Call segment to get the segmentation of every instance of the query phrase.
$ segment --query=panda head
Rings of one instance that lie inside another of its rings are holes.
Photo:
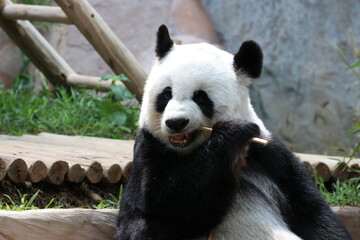
[[[179,45],[175,45],[171,39],[167,28],[163,25],[158,29],[156,48],[157,61],[153,67],[146,82],[145,87],[139,123],[140,128],[145,128],[155,137],[162,142],[169,148],[184,154],[189,153],[209,138],[210,133],[198,130],[200,126],[212,127],[217,121],[237,118],[257,123],[264,134],[268,133],[261,121],[254,112],[249,99],[248,86],[252,78],[257,78],[261,75],[262,61],[262,52],[258,44],[252,41],[244,42],[235,56],[206,43]]]

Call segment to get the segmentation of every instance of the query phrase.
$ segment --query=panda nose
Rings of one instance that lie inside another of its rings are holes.
[[[183,118],[175,118],[173,119],[169,119],[165,121],[166,124],[168,128],[177,132],[179,132],[188,125],[189,121],[189,119]]]

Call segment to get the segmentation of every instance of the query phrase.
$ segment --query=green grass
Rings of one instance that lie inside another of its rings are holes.
[[[19,198],[19,203],[10,196],[6,194],[2,194],[4,198],[6,198],[10,203],[11,204],[4,203],[2,199],[0,199],[0,210],[14,211],[18,211],[29,210],[39,209],[39,208],[33,205],[34,200],[39,196],[40,190],[39,190],[33,195],[28,199],[28,195],[26,194],[22,194],[18,189],[17,191]],[[55,199],[53,197],[45,207],[45,209],[49,208],[51,206]],[[50,208],[60,208],[60,206],[54,206]]]
[[[5,90],[0,87],[0,133],[13,135],[32,134],[36,134],[40,132],[47,132],[70,135],[82,135],[102,137],[122,139],[127,139],[133,137],[137,128],[137,123],[139,110],[139,106],[128,100],[132,95],[126,94],[126,90],[120,86],[114,90],[118,90],[123,95],[119,97],[112,90],[106,97],[99,97],[94,90],[79,90],[59,88],[53,93],[44,91],[37,95],[28,89],[11,89]],[[127,100],[129,103],[119,103]]]
[[[330,190],[326,187],[324,182],[315,176],[316,182],[321,194],[329,205],[346,206],[360,206],[360,178],[355,178],[347,180],[343,182],[337,181],[333,183]]]
[[[96,209],[120,209],[120,202],[122,197],[123,191],[123,185],[120,185],[120,187],[119,192],[117,196],[115,196],[112,194],[110,194],[111,199],[102,200],[96,207]]]

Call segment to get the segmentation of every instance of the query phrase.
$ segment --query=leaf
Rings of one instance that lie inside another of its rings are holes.
[[[358,59],[355,63],[351,64],[349,68],[352,69],[360,66],[360,59]]]
[[[113,75],[105,75],[101,77],[101,80],[105,81],[113,79]]]
[[[111,115],[111,120],[115,123],[121,126],[122,125],[126,122],[127,116],[124,112],[116,112]]]
[[[112,100],[106,99],[108,100],[103,100],[99,105],[100,111],[103,117],[108,117],[114,113],[122,110],[122,106],[118,103],[110,101]]]
[[[124,90],[123,86],[118,86],[114,85],[110,87],[112,88],[111,89],[113,93],[116,100],[124,100],[124,94],[125,88]]]
[[[346,153],[346,150],[340,147],[329,147],[329,149],[335,150]]]

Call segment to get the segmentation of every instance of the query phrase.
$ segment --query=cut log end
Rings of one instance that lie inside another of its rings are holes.
[[[98,162],[93,162],[86,171],[86,179],[92,183],[99,183],[102,178],[103,174],[103,170],[102,165]]]
[[[43,162],[38,160],[31,164],[28,170],[28,177],[31,182],[35,183],[39,182],[43,180],[47,177],[48,171],[47,167],[46,166]]]
[[[0,160],[0,182],[6,175],[6,163],[1,157]]]
[[[104,170],[103,175],[103,179],[107,182],[112,183],[116,183],[120,181],[122,174],[122,170],[119,164],[113,164],[108,168]]]
[[[68,171],[69,167],[67,162],[63,161],[57,161],[51,165],[49,169],[48,175],[46,179],[49,182],[56,185],[60,185],[64,180],[65,175]]]
[[[25,181],[27,176],[27,167],[26,163],[23,159],[17,158],[8,165],[7,170],[7,175],[9,179],[13,182],[17,183],[21,183]]]
[[[80,164],[75,164],[71,166],[70,166],[66,176],[66,180],[71,182],[78,183],[82,181],[84,179],[85,175],[85,169],[82,168]]]

